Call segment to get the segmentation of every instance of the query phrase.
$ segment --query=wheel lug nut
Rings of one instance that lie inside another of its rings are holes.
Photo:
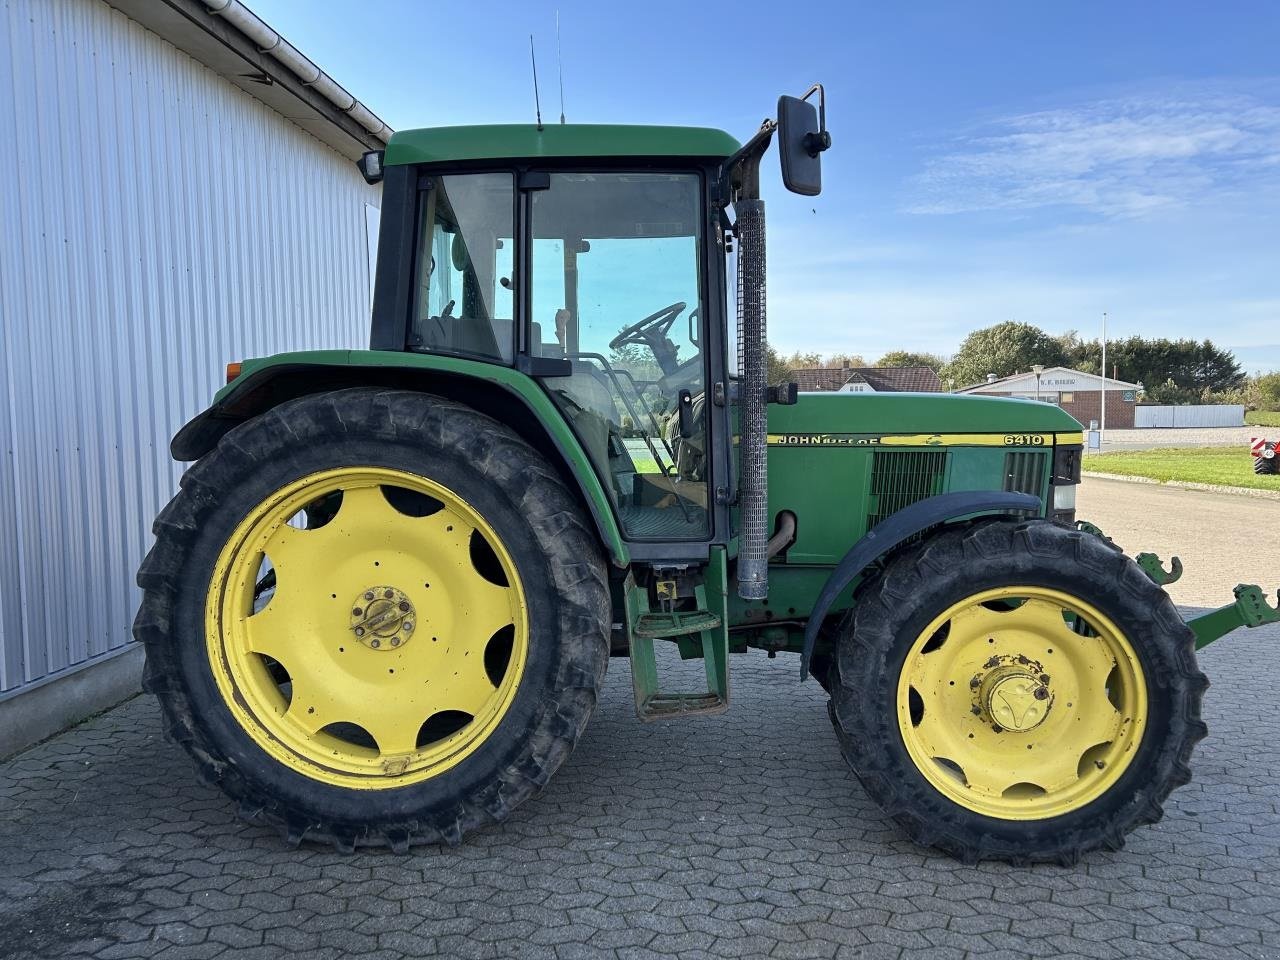
[[[380,647],[380,640],[375,638],[370,641],[370,646],[376,649]]]
[[[406,633],[412,631],[415,625],[411,622],[407,621],[402,624],[403,629]]]
[[[1040,686],[1035,691],[1034,695],[1035,699],[1043,701],[1048,698],[1049,692],[1046,687]]]
[[[384,593],[384,598],[389,599],[393,598],[394,594],[393,590],[387,589]]]
[[[355,630],[355,634],[359,637],[364,635],[365,631],[363,627],[357,627]]]
[[[364,594],[364,598],[366,601],[370,601],[374,599],[374,595],[372,591],[368,591]]]
[[[362,609],[357,607],[352,609],[352,615],[358,617],[363,615]]]
[[[393,636],[390,641],[391,645],[394,647],[399,645],[402,639],[398,636]]]
[[[410,605],[408,601],[402,599],[398,606],[401,611],[406,612],[410,609]]]

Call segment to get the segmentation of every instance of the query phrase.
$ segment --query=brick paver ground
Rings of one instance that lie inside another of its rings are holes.
[[[798,685],[794,659],[735,658],[735,710],[723,717],[646,727],[633,720],[626,662],[614,661],[604,702],[574,756],[540,799],[458,848],[344,856],[323,848],[286,849],[274,833],[236,821],[231,803],[195,780],[187,757],[162,739],[155,704],[142,697],[0,766],[0,956],[18,958],[410,957],[963,957],[1267,957],[1280,955],[1280,735],[1273,681],[1280,667],[1280,630],[1233,637],[1202,657],[1215,684],[1205,699],[1212,734],[1197,752],[1194,783],[1172,795],[1163,823],[1138,831],[1120,854],[1092,854],[1077,868],[967,867],[909,844],[874,809],[840,759],[816,684]]]
[[[1171,796],[1164,821],[1133,834],[1123,852],[1090,854],[1077,868],[965,866],[906,842],[871,804],[840,758],[817,685],[797,683],[794,657],[737,656],[732,663],[734,709],[726,716],[644,726],[633,718],[627,663],[614,660],[601,707],[574,755],[541,798],[457,848],[343,856],[320,846],[288,850],[273,832],[236,821],[232,803],[196,781],[186,755],[163,740],[153,700],[136,699],[0,766],[0,956],[8,958],[95,958],[458,957],[920,957],[1259,958],[1280,956],[1280,726],[1275,688],[1280,671],[1280,628],[1235,635],[1202,653],[1201,664],[1214,683],[1204,700],[1211,733],[1195,754],[1193,783]],[[1274,579],[1280,570],[1236,551],[1242,576]],[[1089,499],[1142,496],[1132,485],[1093,484]],[[1205,529],[1197,549],[1219,537],[1223,556],[1235,536],[1221,524]],[[1131,523],[1152,523],[1153,508],[1137,504],[1127,511]],[[1182,602],[1198,589],[1190,566]]]

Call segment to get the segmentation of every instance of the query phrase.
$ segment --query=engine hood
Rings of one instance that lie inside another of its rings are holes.
[[[768,410],[768,429],[771,434],[791,432],[861,434],[962,434],[966,433],[1003,434],[1080,432],[1081,424],[1055,405],[1031,400],[949,394],[917,393],[833,393],[801,393],[793,406],[769,405]]]

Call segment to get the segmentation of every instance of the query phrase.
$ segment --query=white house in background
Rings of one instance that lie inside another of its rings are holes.
[[[129,632],[139,597],[133,578],[151,539],[150,521],[176,489],[180,469],[168,456],[169,438],[209,402],[227,361],[292,349],[365,347],[369,332],[371,239],[382,191],[366,184],[353,163],[364,151],[382,148],[391,131],[376,116],[243,6],[216,0],[6,0],[0,20],[0,129],[16,137],[0,191],[0,368],[0,589],[0,757],[137,691],[141,658]]]
[[[959,389],[958,393],[1038,399],[1058,405],[1087,427],[1092,420],[1101,420],[1102,396],[1105,382],[1107,427],[1123,428],[1134,426],[1136,403],[1143,385],[1062,367],[1048,367],[1038,374],[1033,371],[1000,378],[992,376],[985,382]]]

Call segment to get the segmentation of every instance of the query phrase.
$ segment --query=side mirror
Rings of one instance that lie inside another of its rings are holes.
[[[821,192],[821,153],[831,146],[831,138],[825,127],[825,113],[824,92],[821,85],[816,85],[802,98],[783,96],[779,98],[777,111],[778,137],[782,180],[789,191],[806,196],[815,196]],[[808,98],[817,91],[820,105],[810,102]]]

